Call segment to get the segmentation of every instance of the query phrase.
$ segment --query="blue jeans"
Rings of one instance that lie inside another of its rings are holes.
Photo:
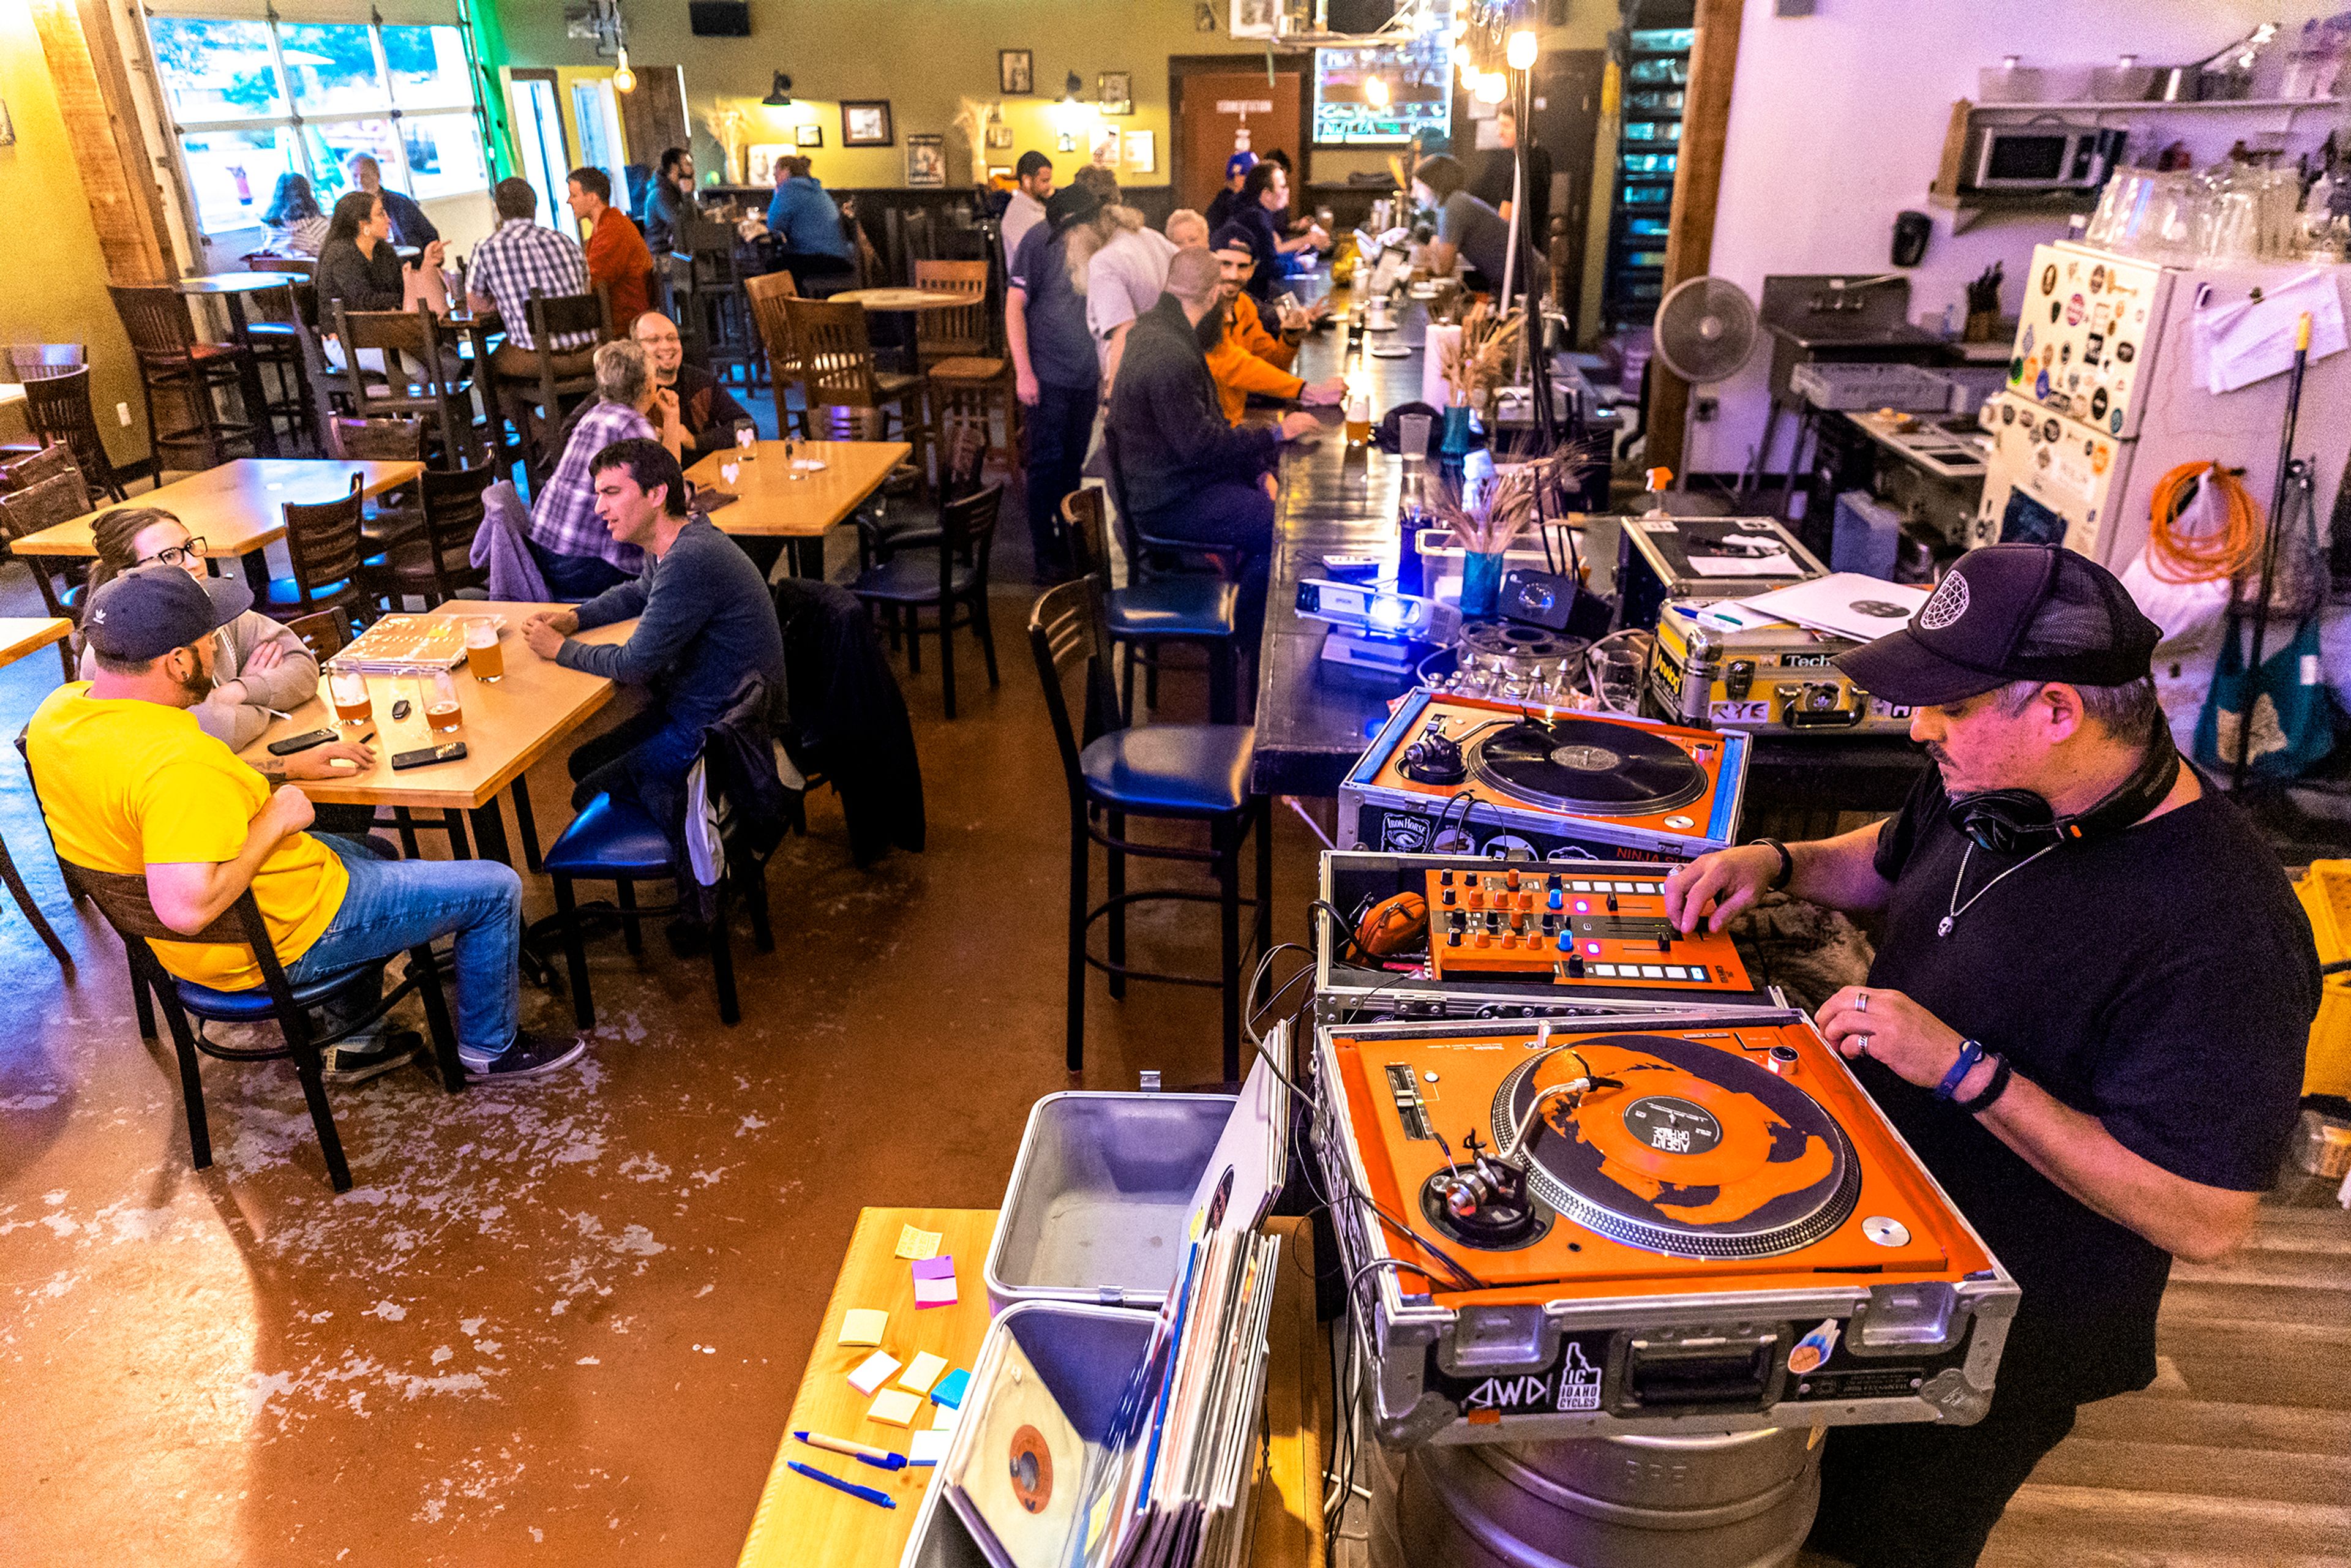
[[[508,1049],[519,1028],[520,879],[510,867],[494,861],[392,861],[358,841],[322,833],[318,839],[342,860],[350,876],[347,893],[327,929],[286,973],[297,988],[391,957],[411,947],[454,933],[456,994],[455,1020],[459,1047],[476,1064]]]
[[[632,578],[601,557],[562,555],[548,550],[534,540],[525,541],[554,600],[580,603]]]

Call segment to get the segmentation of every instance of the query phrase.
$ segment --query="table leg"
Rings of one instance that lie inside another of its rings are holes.
[[[517,826],[523,843],[527,868],[534,873],[542,871],[541,852],[526,776],[515,779],[511,791],[516,810]]]
[[[818,580],[824,580],[824,538],[821,535],[811,538],[791,538],[787,542],[789,572],[796,577]]]
[[[281,455],[257,364],[252,350],[244,299],[240,294],[231,292],[224,297],[232,325],[232,340],[244,351],[239,361],[239,383],[248,422],[252,424],[256,454],[272,459]]]
[[[470,809],[474,832],[475,858],[497,860],[511,864],[512,859],[505,827],[502,809],[498,800],[494,798],[486,804]]]
[[[266,600],[270,585],[270,577],[264,549],[256,549],[245,553],[239,558],[247,584],[252,589],[257,602]]]

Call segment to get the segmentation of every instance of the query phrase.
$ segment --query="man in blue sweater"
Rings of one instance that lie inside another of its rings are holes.
[[[703,517],[689,517],[684,476],[675,457],[656,441],[627,438],[604,447],[591,462],[597,513],[616,540],[639,547],[647,558],[643,573],[572,609],[535,613],[525,624],[523,635],[534,651],[566,666],[648,690],[652,698],[638,715],[574,750],[569,759],[577,810],[601,793],[634,799],[639,779],[682,780],[699,753],[705,729],[726,710],[746,675],[763,675],[777,704],[786,687],[781,632],[763,575],[738,546]],[[590,644],[570,640],[568,633],[632,619],[638,622],[625,643]]]
[[[811,172],[811,160],[796,153],[776,160],[776,186],[767,214],[767,225],[782,250],[778,264],[803,284],[809,278],[845,274],[854,269],[854,254],[840,209]]]

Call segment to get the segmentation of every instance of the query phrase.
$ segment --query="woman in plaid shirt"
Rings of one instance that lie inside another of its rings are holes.
[[[635,342],[613,342],[596,348],[592,357],[599,398],[575,423],[554,473],[535,500],[527,542],[551,593],[559,600],[582,601],[642,573],[644,563],[642,549],[615,540],[596,512],[591,464],[597,454],[614,442],[629,438],[656,439],[678,457],[687,441],[675,392],[656,385],[646,351]]]

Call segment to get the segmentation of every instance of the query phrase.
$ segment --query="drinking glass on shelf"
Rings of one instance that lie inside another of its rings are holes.
[[[364,676],[353,671],[335,670],[330,672],[329,680],[329,698],[338,724],[350,728],[365,725],[372,715],[368,686]]]
[[[454,672],[444,669],[434,671],[424,683],[426,716],[432,728],[437,732],[455,732],[462,724],[461,697]]]
[[[1587,656],[1594,690],[1603,706],[1612,712],[1624,715],[1638,715],[1646,662],[1640,648],[1620,645],[1593,647]]]
[[[503,653],[499,642],[499,625],[494,619],[476,617],[466,620],[465,643],[469,668],[477,681],[495,684],[503,677]]]

